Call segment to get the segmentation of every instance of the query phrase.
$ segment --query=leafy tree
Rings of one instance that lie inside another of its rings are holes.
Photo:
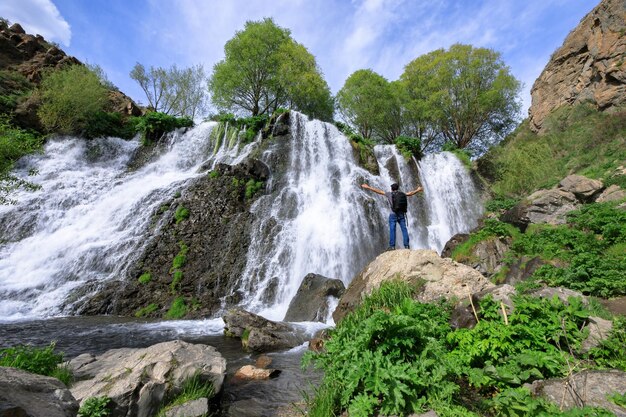
[[[520,106],[517,97],[520,90],[520,82],[513,77],[497,52],[484,48],[475,48],[470,45],[455,44],[448,50],[439,49],[417,58],[406,66],[401,78],[407,89],[411,101],[409,105],[414,120],[417,124],[430,123],[442,135],[445,140],[455,142],[458,148],[469,148],[482,150],[495,139],[501,138],[512,130],[516,122]]]
[[[73,65],[63,69],[50,72],[43,79],[39,91],[42,100],[42,104],[38,111],[38,115],[42,124],[47,131],[65,134],[79,134],[85,129],[90,116],[103,110],[107,100],[107,88],[102,84],[98,75],[88,68],[82,65]]]
[[[277,26],[271,18],[266,18],[261,21],[247,21],[243,31],[239,31],[224,45],[225,58],[214,66],[212,75],[209,82],[209,89],[214,104],[223,111],[250,113],[253,116],[264,114],[271,114],[280,107],[292,107],[316,117],[328,120],[332,117],[333,106],[329,88],[315,62],[315,58],[304,47],[293,40],[289,30]]]
[[[154,111],[180,117],[187,117],[194,118],[196,114],[205,110],[206,104],[206,91],[204,85],[206,78],[203,66],[199,65],[188,68],[180,69],[175,65],[168,69],[151,67],[148,72],[142,64],[136,63],[129,75],[138,83],[146,95],[149,105]]]
[[[337,100],[339,111],[344,119],[357,130],[365,138],[371,138],[376,135],[392,144],[396,136],[400,134],[401,126],[397,126],[401,122],[399,96],[400,90],[395,87],[391,87],[389,82],[382,76],[369,69],[355,71],[350,75],[337,95]]]

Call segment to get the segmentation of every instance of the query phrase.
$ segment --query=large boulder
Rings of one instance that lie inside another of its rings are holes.
[[[545,119],[554,110],[565,105],[573,105],[579,103],[590,103],[600,110],[609,110],[616,109],[626,102],[626,68],[623,64],[623,58],[626,53],[626,44],[623,31],[626,26],[626,3],[622,0],[604,0],[583,18],[579,24],[566,38],[562,46],[554,52],[549,62],[531,89],[532,103],[529,110],[530,127],[534,130],[543,133]]]
[[[618,201],[626,199],[626,190],[624,190],[617,185],[613,184],[605,189],[597,198],[595,201],[597,202],[601,202]]]
[[[588,202],[592,200],[594,196],[598,194],[603,190],[604,186],[601,181],[592,179],[579,175],[569,175],[559,182],[559,188],[564,191],[573,193],[580,202]]]
[[[6,367],[0,367],[0,416],[5,417],[75,417],[79,408],[78,403],[64,384],[55,378],[34,374],[18,369]]]
[[[212,382],[215,394],[221,390],[226,370],[226,361],[214,347],[200,344],[193,344],[182,341],[171,341],[154,345],[144,349],[126,348],[110,350],[99,356],[80,355],[69,363],[78,381],[71,388],[72,394],[81,402],[90,397],[107,396],[113,401],[113,417],[124,416],[150,417],[156,414],[166,396],[175,395],[180,391],[185,381],[197,374],[201,380]]]
[[[325,322],[329,314],[329,297],[339,298],[345,290],[345,286],[341,280],[328,278],[318,274],[310,273],[303,280],[296,294],[290,303],[284,319],[286,321],[293,322],[312,321]]]
[[[470,265],[476,269],[486,277],[490,277],[499,272],[503,266],[505,255],[508,251],[511,243],[511,238],[494,237],[482,241],[473,246],[470,252],[471,261]]]
[[[539,190],[530,195],[529,197],[514,207],[503,214],[502,220],[519,227],[523,232],[529,224],[545,223],[555,225],[566,223],[566,215],[577,208],[578,204],[576,197],[573,193],[559,189],[550,189],[548,190]]]
[[[626,417],[626,409],[615,404],[607,399],[611,394],[624,394],[626,390],[626,372],[613,370],[607,371],[592,371],[586,370],[574,374],[567,378],[536,381],[532,383],[531,390],[535,396],[541,396],[566,409],[585,406],[600,407],[608,409],[619,417]]]
[[[470,294],[495,286],[479,272],[468,266],[455,262],[448,258],[442,258],[433,250],[397,250],[385,252],[372,261],[351,283],[339,302],[338,306],[332,316],[337,324],[347,313],[354,310],[365,296],[369,294],[383,282],[396,279],[404,281],[420,288],[416,298],[422,302],[431,302],[439,299],[466,298]]]
[[[284,323],[271,321],[260,316],[238,308],[234,308],[227,311],[223,318],[225,325],[224,331],[226,335],[241,338],[243,347],[250,350],[258,352],[265,352],[281,350],[292,348],[303,344],[306,340],[305,336],[302,330]]]

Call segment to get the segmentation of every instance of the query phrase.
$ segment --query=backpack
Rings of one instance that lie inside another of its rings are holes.
[[[395,213],[407,213],[407,198],[406,194],[400,191],[392,191],[392,211]]]

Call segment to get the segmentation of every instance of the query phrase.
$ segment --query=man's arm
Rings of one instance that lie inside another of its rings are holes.
[[[365,189],[376,193],[381,195],[385,195],[385,192],[379,189],[372,187],[367,184],[362,184],[361,187]]]
[[[419,186],[414,190],[406,193],[407,196],[411,196],[417,194],[419,192],[423,192],[423,187]]]

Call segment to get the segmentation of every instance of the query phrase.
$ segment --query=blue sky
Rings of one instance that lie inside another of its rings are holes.
[[[138,102],[146,103],[140,88],[127,76],[137,61],[148,66],[189,66],[202,63],[208,72],[223,56],[223,46],[246,21],[272,17],[278,25],[290,29],[294,39],[305,46],[314,55],[334,94],[339,90],[348,76],[358,69],[370,68],[390,80],[397,79],[408,62],[425,53],[457,43],[466,43],[499,51],[514,75],[525,84],[522,96],[524,118],[530,103],[530,87],[547,63],[552,52],[562,44],[566,36],[599,1],[579,0],[340,0],[274,0],[270,2],[249,0],[1,0],[0,16],[21,24],[28,33],[40,33],[48,40],[58,42],[66,52],[84,62],[100,65],[114,84]]]

